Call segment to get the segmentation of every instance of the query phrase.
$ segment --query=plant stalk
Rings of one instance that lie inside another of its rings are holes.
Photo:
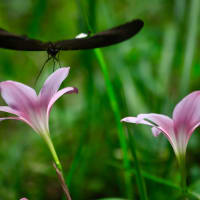
[[[50,134],[48,133],[44,134],[42,134],[42,136],[47,144],[48,147],[51,153],[55,163],[53,163],[53,167],[55,168],[58,178],[59,181],[64,193],[67,200],[71,200],[71,196],[70,195],[69,190],[66,183],[65,182],[63,174],[62,166],[58,157],[52,141],[50,137]]]
[[[129,143],[132,155],[134,159],[135,168],[136,172],[136,179],[139,191],[139,192],[141,199],[142,200],[148,200],[148,198],[147,194],[146,187],[144,180],[142,176],[142,174],[139,163],[136,152],[136,150],[134,138],[129,128],[127,128]]]
[[[121,117],[120,116],[120,112],[119,108],[111,81],[109,76],[108,69],[108,68],[106,64],[102,53],[100,49],[95,49],[94,52],[103,73],[106,87],[109,99],[115,118],[117,126],[118,131],[118,135],[120,143],[121,148],[123,153],[123,163],[125,170],[125,175],[126,191],[130,199],[133,199],[133,190],[131,180],[131,175],[129,171],[128,170],[130,167],[130,162],[128,156],[128,149],[125,135],[123,129],[122,124],[120,121]]]
[[[180,185],[182,189],[182,193],[183,197],[186,197],[187,193],[187,189],[186,176],[186,167],[185,158],[185,154],[183,155],[179,155],[178,160],[180,170],[181,176],[181,181]]]

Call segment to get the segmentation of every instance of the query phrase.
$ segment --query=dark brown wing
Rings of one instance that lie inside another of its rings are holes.
[[[54,43],[57,48],[61,50],[73,50],[90,49],[108,46],[111,45],[124,41],[130,38],[136,34],[140,31],[144,24],[142,20],[136,19],[137,20],[132,20],[132,21],[122,25],[113,28],[96,34],[90,37],[85,38],[81,38],[66,40],[59,41],[55,43]]]
[[[33,51],[38,51],[47,50],[48,48],[48,43],[44,43],[38,40],[27,38],[29,37],[23,36],[19,36],[11,33],[5,30],[0,28],[0,48],[3,48],[16,50]]]
[[[5,30],[0,28],[0,48],[13,49],[13,50],[36,51],[45,51],[49,50],[49,48],[53,50],[55,49],[60,50],[72,50],[91,49],[96,48],[103,47],[115,44],[126,40],[133,36],[139,32],[143,26],[143,21],[137,19],[122,25],[113,28],[96,34],[90,37],[84,38],[64,40],[53,43],[54,42],[43,42],[39,40],[29,38],[25,36],[21,36],[13,34]]]

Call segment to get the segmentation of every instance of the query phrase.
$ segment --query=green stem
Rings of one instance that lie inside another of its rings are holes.
[[[50,151],[52,155],[56,165],[58,169],[62,172],[62,166],[60,162],[56,152],[52,141],[50,137],[49,133],[47,134],[43,134],[43,138],[44,138],[47,144],[47,146],[48,146]]]
[[[142,174],[139,163],[136,152],[136,150],[134,138],[130,130],[128,129],[130,128],[127,128],[128,132],[128,136],[131,152],[134,159],[134,161],[136,172],[136,179],[140,195],[141,199],[144,200],[148,200],[147,192],[146,190],[146,186],[144,180],[142,176]]]
[[[182,194],[184,198],[187,194],[187,190],[186,177],[186,169],[185,158],[185,154],[183,155],[179,155],[178,160],[180,170],[181,174],[181,181],[180,185],[182,189]]]
[[[119,141],[120,141],[120,145],[123,153],[123,162],[125,170],[125,177],[126,187],[127,193],[129,198],[133,199],[133,195],[132,190],[133,190],[131,180],[131,175],[129,171],[127,170],[130,166],[130,163],[128,157],[128,149],[126,139],[120,119],[121,119],[120,114],[119,108],[111,81],[109,76],[108,69],[108,68],[103,57],[103,55],[100,49],[95,49],[94,52],[99,63],[104,76],[106,87],[109,99],[112,109],[114,113],[115,119],[117,124]]]
[[[54,160],[55,164],[56,165],[53,165],[56,171],[58,178],[59,181],[63,190],[67,200],[71,200],[71,196],[70,195],[69,190],[66,183],[65,182],[63,174],[62,166],[60,162],[56,152],[52,141],[50,137],[50,134],[48,133],[44,133],[46,134],[41,134],[41,135],[44,139],[47,144],[47,146],[48,146]]]

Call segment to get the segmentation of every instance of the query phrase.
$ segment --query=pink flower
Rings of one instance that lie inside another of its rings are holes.
[[[152,113],[148,114],[140,114],[136,117],[127,117],[121,120],[123,122],[142,124],[148,125],[152,127],[152,131],[154,135],[154,136],[158,136],[161,132],[164,134],[171,144],[177,157],[179,158],[183,156],[184,157],[186,152],[186,148],[190,137],[194,130],[199,126],[200,122],[200,91],[195,91],[190,94],[183,99],[177,104],[173,112],[173,116],[172,119],[167,116],[159,114]]]
[[[73,87],[68,87],[58,90],[60,86],[63,81],[68,75],[70,67],[65,67],[57,70],[52,74],[48,78],[45,82],[38,96],[35,91],[35,90],[28,86],[21,83],[12,81],[8,81],[0,82],[0,90],[2,97],[9,106],[0,106],[0,111],[10,113],[16,116],[0,118],[0,120],[11,119],[21,120],[26,123],[30,126],[40,135],[47,140],[49,135],[49,117],[50,111],[52,107],[56,100],[64,94],[69,93],[76,93],[79,91]]]

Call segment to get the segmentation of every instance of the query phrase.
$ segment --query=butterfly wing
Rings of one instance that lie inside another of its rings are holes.
[[[59,41],[54,43],[52,42],[43,42],[39,40],[29,38],[26,36],[22,36],[11,33],[5,30],[0,28],[0,48],[13,49],[13,50],[36,51],[48,51],[49,49],[66,50],[73,50],[90,49],[108,46],[124,41],[130,38],[139,32],[143,26],[143,21],[137,19],[122,25],[113,28],[96,34],[90,37],[65,40]]]
[[[44,43],[40,41],[35,39],[31,39],[26,36],[21,36],[13,34],[5,30],[0,28],[0,48],[3,48],[16,50],[33,51],[38,51],[47,50],[48,48],[48,43]]]
[[[90,37],[83,38],[79,38],[67,40],[64,40],[56,42],[55,45],[58,49],[63,50],[73,50],[90,49],[108,46],[124,41],[130,38],[139,32],[143,26],[143,21],[136,19],[137,20],[132,20],[132,21],[122,25],[113,28],[96,34]]]

